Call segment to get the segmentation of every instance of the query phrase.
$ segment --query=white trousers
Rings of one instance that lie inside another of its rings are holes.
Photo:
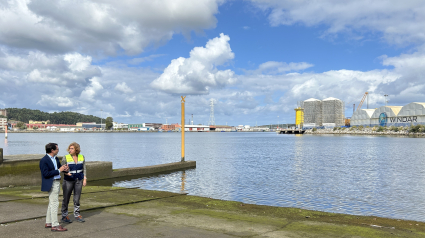
[[[60,191],[60,180],[54,180],[53,183],[52,187],[49,192],[49,203],[46,216],[46,223],[51,223],[52,227],[59,226],[58,217],[58,212],[59,202],[58,198]]]

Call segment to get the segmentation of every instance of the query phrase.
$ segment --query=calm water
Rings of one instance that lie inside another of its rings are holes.
[[[186,133],[186,160],[197,160],[197,168],[189,170],[125,181],[114,182],[114,186],[124,186],[178,192],[182,190],[190,194],[228,200],[234,200],[248,203],[300,208],[361,215],[374,215],[384,217],[425,221],[425,138],[419,138],[364,136],[308,135],[278,135],[274,133]],[[44,153],[44,145],[49,142],[59,143],[63,155],[68,144],[73,141],[79,142],[88,161],[112,161],[114,168],[136,167],[180,161],[180,133],[137,133],[79,134],[75,133],[49,134],[39,134],[10,134],[7,142],[0,140],[0,147],[4,148],[4,155],[34,153]]]

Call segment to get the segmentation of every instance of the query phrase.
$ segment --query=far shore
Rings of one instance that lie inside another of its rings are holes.
[[[306,130],[304,134],[315,134],[313,135],[321,134],[325,134],[348,135],[385,135],[398,136],[421,137],[425,137],[425,128],[422,124],[418,126],[408,127],[361,127],[363,126],[357,127],[355,126],[347,128],[337,128],[317,129],[315,128]]]
[[[154,130],[148,131],[135,131],[121,130],[123,131],[118,130],[114,130],[94,131],[88,131],[90,130],[84,131],[49,131],[29,130],[21,130],[19,131],[8,131],[8,134],[17,133],[156,133],[161,132],[157,130],[153,131]],[[185,133],[195,133],[199,132],[201,133],[220,132],[224,132],[222,131],[185,131]],[[275,134],[275,131],[237,131],[238,133],[241,132],[274,132]],[[166,133],[175,132],[179,133],[181,131],[162,131],[162,133]],[[0,130],[0,134],[4,134],[6,132]],[[224,131],[227,132],[234,132],[232,131]]]

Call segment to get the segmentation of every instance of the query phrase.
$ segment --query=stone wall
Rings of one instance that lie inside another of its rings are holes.
[[[317,129],[315,130],[309,129],[305,131],[305,134],[342,134],[363,135],[387,135],[404,136],[408,136],[425,137],[425,133],[421,132],[417,133],[411,132],[407,128],[397,131],[393,131],[387,128],[386,128],[381,131],[378,130],[377,127],[364,128],[360,129],[358,128],[353,127],[349,128],[338,128],[338,130],[330,129]]]

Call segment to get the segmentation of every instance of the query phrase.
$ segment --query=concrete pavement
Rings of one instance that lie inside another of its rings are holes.
[[[63,225],[69,230],[65,232],[52,232],[44,227],[46,210],[48,201],[46,193],[39,192],[39,186],[35,187],[26,187],[4,188],[0,189],[0,237],[122,237],[425,237],[425,224],[419,222],[329,213],[292,208],[286,208],[254,205],[186,195],[182,194],[147,190],[104,187],[84,187],[81,199],[82,214],[87,221],[83,223],[75,222]]]

